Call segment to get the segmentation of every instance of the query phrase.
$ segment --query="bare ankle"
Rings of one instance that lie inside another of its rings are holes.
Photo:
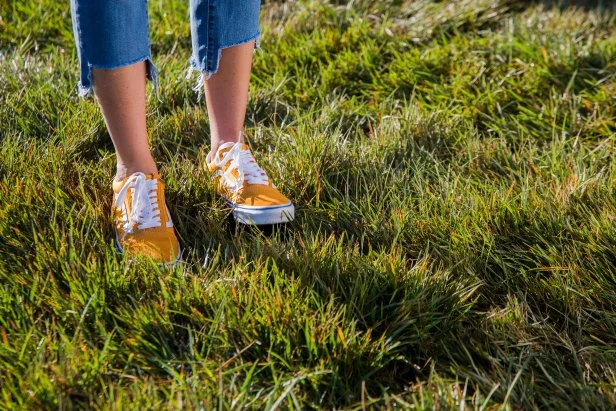
[[[244,143],[244,138],[241,132],[238,132],[235,137],[222,137],[220,136],[211,138],[211,149],[206,158],[206,161],[209,163],[213,158],[219,147],[227,143],[238,143],[236,142]]]
[[[130,166],[118,164],[116,171],[115,180],[120,181],[125,179],[131,175],[137,172],[141,172],[145,174],[154,174],[159,173],[155,163],[152,160],[152,164],[148,164],[130,165]]]

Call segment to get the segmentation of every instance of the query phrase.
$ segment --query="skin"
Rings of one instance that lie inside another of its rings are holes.
[[[205,91],[211,135],[211,150],[208,156],[208,161],[219,146],[227,142],[243,141],[242,133],[248,100],[249,84],[253,52],[254,48],[254,41],[223,50],[218,72],[205,81]]]
[[[157,172],[156,164],[151,154],[147,139],[146,116],[146,66],[143,61],[129,66],[110,70],[100,69],[92,69],[94,91],[116,151],[117,161],[116,180],[122,180],[135,172],[152,173]],[[242,133],[246,111],[254,41],[229,48],[223,49],[218,71],[204,82],[211,137],[211,148],[208,159],[214,154],[219,146],[227,142],[243,141]]]
[[[116,180],[121,180],[138,171],[146,173],[157,173],[157,167],[151,155],[147,140],[146,117],[146,66],[144,61],[132,65],[111,70],[93,69],[92,73],[94,92],[100,107],[115,148],[117,160]]]

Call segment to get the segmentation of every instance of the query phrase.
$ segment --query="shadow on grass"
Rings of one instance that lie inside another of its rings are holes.
[[[246,308],[240,303],[226,303],[224,324],[207,326],[222,328],[228,352],[218,347],[214,356],[223,358],[233,356],[233,346],[246,346],[248,340],[256,338],[261,342],[242,352],[241,359],[245,363],[273,362],[271,369],[263,369],[260,373],[267,379],[276,378],[275,368],[300,367],[304,369],[324,369],[333,371],[317,381],[300,383],[313,402],[330,405],[360,401],[362,394],[362,381],[369,395],[380,395],[384,389],[400,392],[419,378],[426,379],[429,371],[425,369],[439,342],[460,325],[461,318],[468,305],[454,278],[436,269],[434,278],[425,283],[412,276],[402,279],[394,272],[386,272],[373,268],[363,259],[345,262],[339,272],[331,271],[341,263],[334,255],[325,254],[320,258],[312,258],[307,265],[300,255],[297,262],[282,256],[270,255],[284,271],[279,274],[295,272],[306,295],[311,297],[316,307],[325,307],[332,303],[345,313],[341,319],[343,327],[356,324],[355,330],[347,342],[337,341],[336,329],[328,326],[325,337],[315,342],[308,340],[306,325],[298,319],[286,325],[282,341],[275,329],[276,323],[266,326],[252,318],[242,329],[232,325],[241,322]],[[190,373],[190,365],[197,360],[193,352],[205,353],[218,344],[205,335],[204,324],[191,311],[207,318],[216,318],[212,303],[205,301],[184,301],[169,308],[171,317],[164,319],[164,324],[151,324],[138,328],[138,337],[130,338],[139,344],[134,349],[140,352],[140,358],[155,368],[151,371],[161,375],[169,375],[168,363]],[[202,338],[190,335],[188,329],[201,330]],[[275,281],[271,273],[265,281]],[[319,355],[314,354],[313,349],[319,350]],[[287,292],[281,290],[283,299]]]
[[[575,8],[588,11],[597,9],[602,10],[614,10],[615,3],[611,0],[538,0],[530,1],[522,1],[519,3],[527,3],[531,4],[536,3],[542,3],[546,9],[557,7],[563,10],[569,8]]]

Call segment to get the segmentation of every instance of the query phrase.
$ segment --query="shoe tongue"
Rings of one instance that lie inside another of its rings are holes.
[[[228,151],[230,151],[234,146],[238,144],[237,142],[229,142],[222,144],[217,150],[216,155],[215,157],[220,161]],[[244,143],[239,143],[242,150],[248,150],[248,146]]]

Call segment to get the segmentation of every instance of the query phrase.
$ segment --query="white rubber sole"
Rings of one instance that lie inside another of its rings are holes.
[[[285,205],[264,207],[236,205],[227,200],[226,201],[232,208],[232,215],[238,223],[249,225],[268,225],[286,223],[292,221],[294,218],[294,206],[291,202]]]

